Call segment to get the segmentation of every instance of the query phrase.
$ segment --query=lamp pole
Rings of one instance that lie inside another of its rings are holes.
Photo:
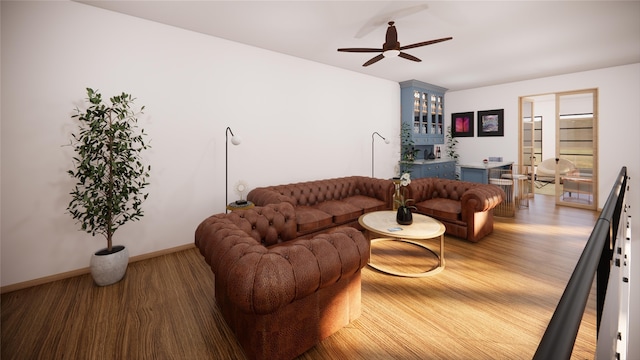
[[[389,145],[389,140],[382,136],[377,132],[373,132],[371,136],[372,138],[372,174],[371,176],[373,179],[374,175],[374,147],[375,139],[374,135],[376,135],[383,139],[387,145],[388,143]]]
[[[230,128],[231,127],[227,127],[225,133],[225,213],[229,212],[227,208],[228,204],[228,135],[230,132],[232,136],[231,141],[233,145],[239,145],[241,142],[240,138],[235,136]]]

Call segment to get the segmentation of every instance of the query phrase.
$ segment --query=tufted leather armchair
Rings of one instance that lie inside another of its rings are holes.
[[[445,225],[447,234],[455,236],[476,242],[493,231],[493,210],[506,196],[502,189],[494,185],[436,178],[422,178],[413,180],[408,186],[408,197],[414,200],[417,212],[437,219]]]
[[[367,263],[369,256],[369,243],[361,232],[351,227],[344,227],[308,238],[296,238],[296,215],[293,207],[288,201],[252,209],[210,216],[199,225],[195,233],[195,243],[215,274],[215,298],[225,320],[236,335],[247,356],[256,359],[290,359],[302,353],[360,316],[361,270]]]

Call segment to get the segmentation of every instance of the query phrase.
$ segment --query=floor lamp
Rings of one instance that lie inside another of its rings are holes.
[[[225,213],[229,212],[227,208],[228,204],[228,134],[231,133],[232,137],[230,142],[234,145],[238,145],[241,143],[241,139],[233,134],[232,130],[227,126],[225,134]]]
[[[383,139],[386,144],[389,144],[390,141],[384,137],[382,136],[377,132],[373,132],[371,136],[372,138],[372,179],[374,176],[374,153],[375,155],[374,148],[375,139],[374,135],[376,135]]]

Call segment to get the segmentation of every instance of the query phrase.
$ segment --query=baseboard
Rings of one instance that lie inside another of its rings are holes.
[[[91,268],[87,267],[53,275],[27,281],[0,287],[0,294],[2,294],[27,288],[48,283],[73,277],[89,274]],[[132,257],[129,259],[129,263],[145,260],[152,258],[190,249],[196,246],[192,243],[161,250]]]

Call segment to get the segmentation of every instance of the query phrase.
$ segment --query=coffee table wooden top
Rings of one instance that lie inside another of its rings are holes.
[[[413,222],[411,225],[399,225],[396,221],[396,211],[378,211],[365,214],[359,217],[359,224],[366,229],[381,235],[390,237],[417,240],[434,238],[442,235],[445,231],[445,226],[439,221],[427,216],[420,214],[412,214]]]

